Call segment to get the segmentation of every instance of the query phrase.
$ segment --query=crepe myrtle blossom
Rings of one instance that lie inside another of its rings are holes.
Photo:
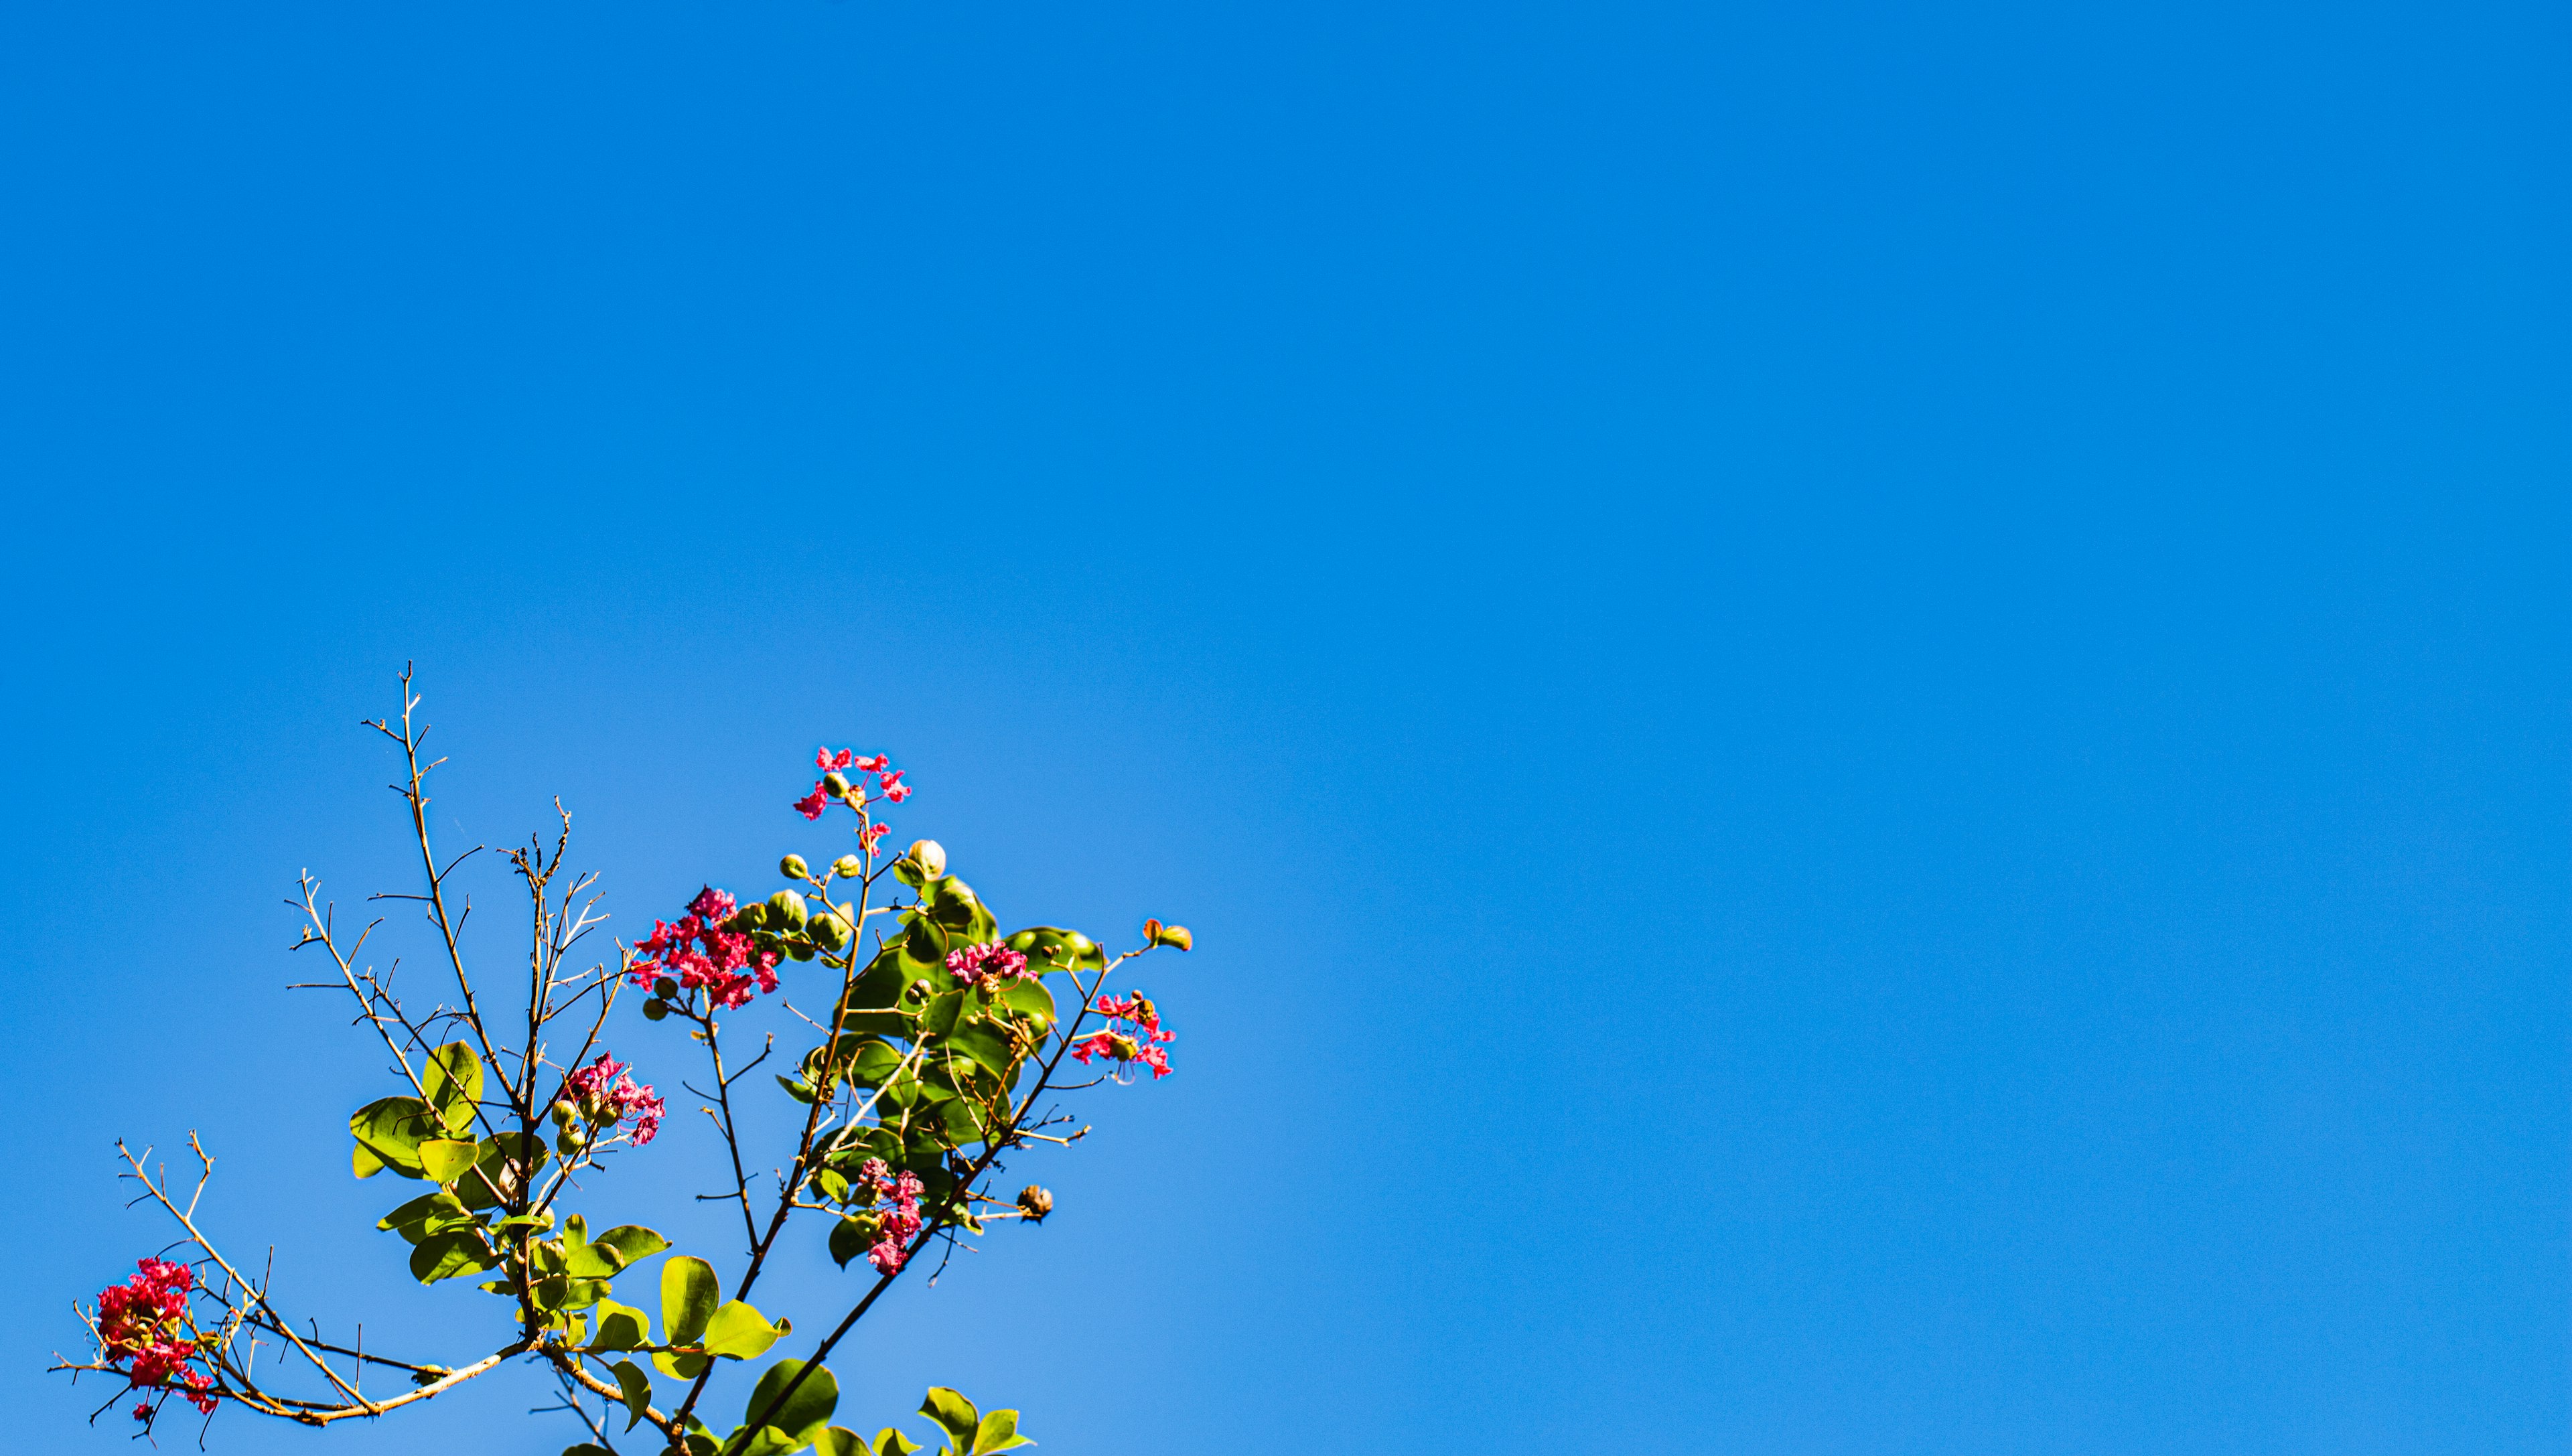
[[[948,970],[966,987],[995,992],[1010,982],[1035,980],[1037,973],[1030,970],[1025,956],[999,943],[966,946],[950,954],[945,963]]]
[[[832,750],[826,747],[817,750],[816,765],[824,773],[806,796],[794,802],[793,807],[808,820],[819,820],[831,802],[843,802],[856,810],[869,800],[865,790],[854,782],[852,776],[875,775],[880,798],[899,805],[912,795],[913,789],[901,782],[905,771],[892,769],[889,755],[858,757],[850,749]]]
[[[629,1134],[632,1146],[645,1146],[653,1140],[665,1116],[665,1101],[648,1086],[638,1086],[631,1078],[627,1065],[613,1061],[610,1055],[602,1052],[594,1063],[571,1072],[566,1079],[567,1089],[579,1099],[580,1110],[594,1122],[620,1124],[630,1120],[634,1124]]]
[[[907,1169],[896,1176],[881,1157],[867,1159],[861,1166],[857,1182],[879,1200],[889,1199],[891,1204],[880,1213],[880,1237],[868,1250],[869,1261],[883,1274],[899,1273],[907,1260],[907,1245],[923,1226],[919,1200],[926,1186],[917,1175]]]
[[[1165,1047],[1176,1035],[1161,1026],[1156,1006],[1138,991],[1125,997],[1101,997],[1094,1008],[1109,1020],[1109,1027],[1075,1042],[1070,1055],[1084,1065],[1099,1057],[1120,1065],[1138,1063],[1150,1069],[1155,1081],[1171,1072]]]
[[[188,1328],[189,1295],[195,1286],[194,1271],[187,1265],[148,1257],[137,1261],[140,1272],[121,1285],[110,1285],[98,1293],[98,1337],[105,1360],[126,1374],[133,1389],[171,1389],[189,1400],[200,1413],[211,1414],[216,1407],[212,1377],[190,1364],[200,1353],[199,1340]],[[147,1398],[133,1407],[134,1418],[148,1425],[157,1411],[157,1403]]]
[[[707,886],[689,903],[685,916],[674,924],[655,919],[654,932],[636,947],[641,955],[631,969],[632,984],[648,989],[659,976],[671,976],[683,989],[706,989],[715,1005],[735,1011],[755,996],[777,991],[779,953],[758,948],[750,934],[725,930],[724,923],[733,917],[738,905],[731,894]]]

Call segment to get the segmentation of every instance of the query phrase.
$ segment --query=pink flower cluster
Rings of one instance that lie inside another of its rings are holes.
[[[1172,1072],[1164,1048],[1176,1035],[1161,1026],[1156,1006],[1139,992],[1127,997],[1101,997],[1095,1004],[1095,1010],[1110,1019],[1108,1028],[1079,1040],[1071,1049],[1072,1058],[1084,1064],[1102,1056],[1120,1065],[1138,1063],[1150,1068],[1156,1081]]]
[[[629,1140],[637,1148],[653,1141],[665,1115],[665,1101],[648,1086],[638,1086],[631,1078],[626,1064],[614,1062],[609,1054],[602,1052],[593,1064],[570,1072],[566,1080],[568,1088],[581,1099],[584,1113],[597,1122],[633,1122]]]
[[[853,808],[866,801],[865,789],[851,784],[851,775],[875,774],[881,799],[900,805],[914,790],[901,782],[904,772],[892,768],[889,755],[858,757],[849,749],[834,751],[826,747],[817,750],[816,765],[825,775],[806,796],[792,806],[808,820],[818,820],[832,801],[850,802]],[[873,849],[872,839],[882,837],[880,831],[870,837],[869,849]]]
[[[106,1287],[99,1293],[99,1331],[103,1353],[108,1363],[123,1367],[133,1389],[175,1388],[202,1413],[212,1413],[216,1404],[211,1376],[189,1364],[200,1354],[197,1341],[185,1328],[190,1292],[196,1283],[192,1268],[153,1257],[138,1260],[139,1273],[123,1284]],[[132,1408],[135,1419],[149,1423],[156,1409],[148,1399]]]
[[[760,993],[773,993],[778,987],[778,953],[759,950],[749,935],[722,929],[738,908],[732,895],[707,886],[687,907],[687,913],[676,925],[656,920],[653,933],[636,948],[644,954],[631,971],[636,986],[648,988],[659,975],[673,976],[684,989],[706,988],[716,1006],[734,1011]]]
[[[923,1227],[919,1200],[926,1187],[916,1174],[907,1170],[895,1176],[883,1158],[869,1158],[861,1165],[858,1181],[878,1199],[891,1198],[892,1206],[881,1213],[881,1237],[867,1252],[871,1263],[886,1275],[898,1273],[906,1263],[908,1243]]]
[[[1035,980],[1038,973],[1031,971],[1025,956],[998,943],[966,947],[951,953],[945,961],[947,969],[967,987],[995,993],[1011,982]]]

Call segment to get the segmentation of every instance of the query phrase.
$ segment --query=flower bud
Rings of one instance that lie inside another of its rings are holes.
[[[765,901],[768,908],[766,918],[769,928],[775,929],[785,926],[802,927],[809,915],[807,903],[800,893],[781,889]]]
[[[843,774],[835,770],[824,775],[823,786],[828,794],[835,798],[846,798],[851,792],[852,787],[848,778]]]
[[[826,951],[836,951],[849,940],[853,932],[845,910],[836,907],[809,918],[806,928],[815,945]]]
[[[1017,1194],[1016,1203],[1030,1221],[1041,1221],[1053,1208],[1053,1196],[1039,1185],[1030,1184]]]
[[[1147,941],[1153,947],[1169,946],[1185,952],[1192,949],[1192,934],[1184,927],[1163,925],[1156,920],[1147,920],[1143,930]]]
[[[854,854],[840,856],[833,864],[831,868],[833,876],[845,879],[859,878],[864,872],[864,862]]]
[[[938,878],[945,875],[947,868],[947,856],[942,846],[934,840],[923,839],[910,846],[906,856],[917,865],[928,878]]]
[[[810,872],[808,864],[800,855],[789,853],[783,857],[780,863],[780,872],[784,877],[795,880],[804,880],[809,878]]]
[[[676,998],[680,989],[676,980],[670,977],[664,976],[655,979],[651,988],[653,996],[666,1000]]]

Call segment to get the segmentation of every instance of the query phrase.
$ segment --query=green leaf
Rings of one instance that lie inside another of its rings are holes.
[[[956,1456],[968,1456],[978,1429],[980,1417],[975,1407],[959,1392],[949,1387],[930,1387],[920,1412],[935,1421],[950,1434]]]
[[[587,1278],[609,1278],[633,1263],[669,1248],[670,1242],[656,1231],[639,1225],[620,1225],[602,1232],[595,1240],[574,1245],[566,1238],[566,1268],[574,1275]]]
[[[771,1404],[805,1369],[806,1361],[785,1358],[761,1374],[744,1409],[745,1422],[754,1420],[788,1434],[798,1447],[813,1440],[834,1412],[840,1395],[835,1376],[825,1367],[815,1367],[796,1387],[784,1404],[772,1412]]]
[[[805,1449],[807,1443],[776,1427],[764,1425],[754,1434],[749,1432],[747,1427],[737,1429],[722,1448],[727,1456],[787,1456],[791,1453]]]
[[[610,1367],[618,1383],[624,1403],[629,1411],[628,1432],[643,1419],[649,1406],[652,1389],[648,1375],[629,1360],[619,1360]],[[603,1314],[601,1322],[603,1331],[607,1315]]]
[[[1036,1016],[1049,1026],[1059,1018],[1054,997],[1039,979],[1013,983],[1004,990],[1000,999],[1002,1004],[1012,1010]]]
[[[909,1456],[926,1449],[922,1444],[911,1441],[899,1428],[888,1426],[880,1431],[873,1448],[877,1456]]]
[[[590,1348],[605,1350],[628,1350],[650,1343],[648,1322],[643,1310],[602,1298],[596,1306],[597,1334]]]
[[[362,1142],[352,1144],[351,1157],[351,1170],[354,1177],[361,1179],[369,1177],[385,1169],[386,1163],[370,1151]]]
[[[829,1252],[839,1266],[845,1268],[875,1243],[880,1231],[879,1225],[852,1215],[843,1218],[834,1226],[829,1237]]]
[[[859,1085],[870,1088],[880,1087],[897,1072],[904,1056],[888,1042],[872,1038],[860,1046],[850,1061],[850,1078]]]
[[[428,1235],[413,1248],[408,1266],[416,1279],[423,1284],[486,1271],[498,1266],[499,1260],[491,1253],[478,1229],[469,1228]]]
[[[978,1024],[957,1028],[949,1037],[950,1044],[966,1055],[997,1078],[1006,1078],[1016,1059],[1011,1039],[996,1028]]]
[[[792,1329],[790,1321],[773,1324],[755,1308],[744,1301],[733,1300],[716,1309],[706,1323],[702,1342],[707,1353],[735,1359],[756,1358]]]
[[[455,1192],[467,1208],[491,1207],[504,1201],[503,1194],[513,1190],[540,1170],[549,1155],[542,1141],[523,1132],[512,1130],[495,1133],[480,1140],[472,1168],[456,1180]]]
[[[970,1100],[960,1097],[944,1103],[941,1109],[944,1125],[949,1135],[960,1145],[978,1140],[983,1136],[978,1109]]]
[[[405,1202],[383,1216],[375,1226],[379,1229],[399,1232],[409,1243],[416,1244],[428,1235],[479,1222],[451,1192],[441,1189]]]
[[[612,1456],[603,1447],[590,1443],[583,1443],[565,1449],[561,1456]]]
[[[812,1087],[800,1078],[778,1075],[776,1080],[789,1095],[797,1100],[808,1104],[814,1102],[818,1095]]]
[[[1034,927],[1011,935],[1007,940],[1008,947],[1027,956],[1031,968],[1046,973],[1067,971],[1096,972],[1105,969],[1105,957],[1102,949],[1080,933],[1053,927]]]
[[[417,1154],[418,1142],[441,1131],[427,1103],[415,1097],[385,1097],[366,1104],[349,1118],[349,1129],[357,1141],[381,1163],[406,1177],[423,1177]]]
[[[924,1025],[931,1035],[944,1036],[954,1031],[968,995],[963,991],[951,991],[935,997],[930,1003]]]
[[[449,1132],[461,1132],[472,1124],[485,1078],[481,1061],[468,1045],[460,1041],[436,1049],[427,1060],[421,1085],[429,1102],[438,1109],[442,1126]]]
[[[442,1184],[451,1183],[473,1165],[477,1156],[477,1145],[474,1141],[437,1138],[422,1140],[417,1146],[417,1158],[429,1180]]]
[[[661,1279],[664,1343],[684,1345],[697,1343],[706,1330],[720,1298],[720,1285],[714,1270],[706,1261],[692,1256],[675,1256],[665,1261]]]
[[[713,1363],[712,1357],[702,1354],[656,1352],[651,1357],[653,1365],[664,1374],[674,1379],[693,1380]],[[713,1449],[710,1436],[707,1450]]]
[[[1017,1434],[1018,1411],[1003,1409],[985,1414],[979,1422],[969,1456],[989,1456],[994,1453],[1037,1444]]]
[[[813,1449],[817,1456],[872,1456],[871,1449],[862,1436],[848,1428],[830,1425],[815,1438]]]

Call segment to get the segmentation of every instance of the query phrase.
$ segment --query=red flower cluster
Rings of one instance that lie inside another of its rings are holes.
[[[622,1123],[630,1119],[634,1124],[630,1134],[631,1144],[639,1148],[653,1140],[665,1116],[665,1102],[650,1086],[638,1086],[631,1078],[626,1065],[615,1062],[603,1051],[592,1065],[571,1071],[566,1080],[569,1089],[581,1098],[584,1112],[594,1121]]]
[[[1171,1072],[1164,1046],[1174,1040],[1175,1034],[1161,1027],[1156,1006],[1139,992],[1127,997],[1100,997],[1094,1009],[1110,1020],[1108,1028],[1079,1040],[1070,1051],[1075,1060],[1087,1065],[1093,1058],[1104,1057],[1118,1064],[1140,1063],[1152,1070],[1155,1081]]]
[[[198,1343],[185,1324],[195,1277],[190,1267],[156,1258],[138,1260],[139,1273],[124,1284],[105,1287],[99,1294],[99,1331],[103,1354],[110,1364],[124,1367],[132,1387],[140,1389],[175,1388],[203,1414],[214,1411],[213,1377],[189,1364],[199,1353]],[[149,1423],[156,1408],[148,1399],[134,1406],[135,1419]]]
[[[852,785],[851,774],[876,774],[881,798],[896,805],[907,799],[914,790],[901,782],[904,772],[892,769],[889,755],[858,757],[849,749],[834,751],[824,747],[817,750],[816,764],[825,774],[807,795],[792,806],[808,820],[818,820],[832,801],[850,802],[853,808],[867,800],[864,788]]]
[[[998,943],[967,946],[950,954],[945,961],[946,968],[967,987],[995,993],[1010,982],[1035,980],[1038,974],[1030,970],[1025,956]]]
[[[867,1252],[871,1263],[886,1275],[899,1272],[907,1260],[907,1244],[924,1226],[918,1201],[926,1186],[916,1174],[907,1170],[895,1176],[882,1158],[868,1158],[861,1166],[858,1181],[879,1199],[891,1197],[893,1206],[881,1213],[881,1237]]]
[[[758,950],[748,934],[730,932],[721,927],[736,911],[736,902],[730,894],[707,887],[689,904],[687,916],[674,925],[656,919],[654,932],[636,947],[645,955],[632,968],[632,981],[639,987],[648,987],[658,975],[671,975],[686,989],[705,988],[721,1009],[735,1010],[759,993],[772,993],[778,988],[777,952]]]

